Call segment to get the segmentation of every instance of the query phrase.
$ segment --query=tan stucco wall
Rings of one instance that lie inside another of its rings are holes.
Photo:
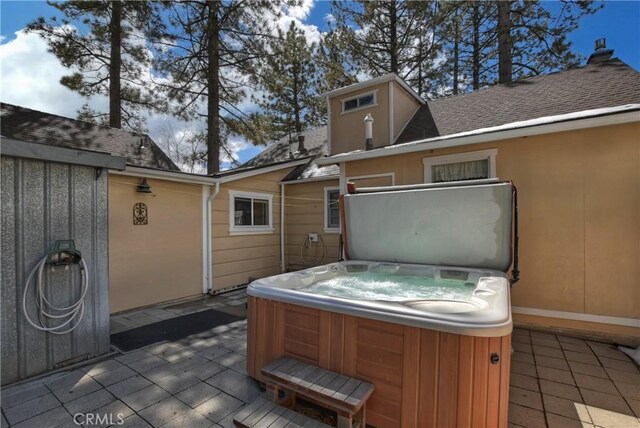
[[[420,106],[419,102],[412,96],[403,89],[395,82],[390,82],[393,86],[393,140],[395,141],[413,116]]]
[[[287,268],[294,270],[306,267],[334,262],[339,259],[339,233],[324,232],[324,187],[338,187],[339,183],[337,179],[333,180],[285,185],[285,230],[286,250],[285,257]],[[310,232],[319,234],[324,242],[324,259],[322,259],[322,242],[310,244],[309,248],[304,248],[305,261],[310,264],[303,263],[301,252],[304,241]]]
[[[330,100],[331,106],[331,154],[341,153],[361,149],[365,147],[365,126],[363,121],[366,115],[370,113],[374,117],[373,132],[374,147],[381,147],[389,144],[389,111],[388,82],[334,97]],[[373,90],[377,90],[377,105],[372,107],[345,113],[343,115],[341,100],[360,94],[364,94]]]
[[[153,194],[136,193],[136,187],[140,182],[140,178],[117,175],[109,175],[109,243],[110,309],[111,313],[171,300],[202,294],[202,186],[148,178]],[[138,202],[144,202],[148,208],[148,225],[133,225],[133,205]]]
[[[212,243],[213,289],[216,290],[246,284],[253,279],[274,275],[280,273],[281,267],[280,240],[280,181],[291,169],[289,168],[227,183],[221,185],[219,193],[212,202]],[[229,231],[229,190],[269,194],[273,195],[273,232],[265,234],[239,235],[232,236]]]
[[[492,148],[497,148],[496,166],[498,178],[513,180],[519,191],[520,235],[520,261],[521,279],[512,290],[512,305],[522,307],[640,319],[640,124],[634,123],[500,141],[463,147],[435,150],[346,163],[346,176],[353,176],[394,171],[397,184],[412,184],[424,182],[422,158]],[[526,318],[527,322],[536,318],[516,315],[513,319]]]

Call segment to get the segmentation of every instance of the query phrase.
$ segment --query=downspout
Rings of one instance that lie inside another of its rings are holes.
[[[284,230],[285,216],[285,206],[284,202],[285,196],[285,183],[280,183],[281,188],[280,213],[280,235],[281,257],[281,272],[284,273],[285,271],[285,234]]]
[[[220,188],[220,182],[216,181],[215,185],[215,189],[214,193],[210,195],[207,199],[207,224],[206,228],[207,242],[206,248],[207,256],[207,281],[208,291],[211,295],[213,291],[213,276],[212,253],[212,202],[215,197],[219,194]]]

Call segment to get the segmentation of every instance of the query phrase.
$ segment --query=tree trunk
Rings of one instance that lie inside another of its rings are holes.
[[[209,175],[219,171],[220,139],[219,106],[220,102],[219,83],[219,27],[218,16],[219,2],[215,0],[208,0],[209,11],[207,32],[208,42],[207,55],[208,59],[207,82],[208,91],[207,108],[207,171]]]
[[[478,2],[473,2],[473,25],[472,70],[472,80],[473,90],[478,90],[480,86],[480,9],[479,11],[480,6]]]
[[[109,88],[109,126],[116,128],[121,128],[122,115],[121,114],[121,37],[122,3],[118,0],[111,2],[112,8],[112,13],[110,25],[110,44],[111,42],[109,73],[110,73]]]
[[[512,82],[512,51],[511,24],[510,12],[511,6],[511,1],[497,1],[498,13],[498,40],[499,44],[498,49],[498,71],[499,83]]]
[[[459,31],[459,21],[458,11],[460,9],[456,8],[454,19],[454,43],[453,50],[454,48],[453,69],[453,94],[455,95],[459,93],[459,40],[460,36]]]
[[[398,74],[398,52],[397,29],[397,8],[395,0],[388,2],[389,7],[390,21],[389,32],[390,30],[390,72]]]

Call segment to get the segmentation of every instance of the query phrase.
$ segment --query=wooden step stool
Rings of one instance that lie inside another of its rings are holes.
[[[375,389],[372,384],[287,357],[283,357],[274,361],[263,368],[262,373],[266,379],[267,391],[267,397],[274,402],[279,402],[280,391],[285,392],[285,400],[295,404],[296,395],[300,395],[304,399],[336,412],[338,428],[350,428],[354,426],[365,427],[365,416],[366,402]]]

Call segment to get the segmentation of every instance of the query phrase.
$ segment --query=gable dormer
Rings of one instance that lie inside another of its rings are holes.
[[[401,79],[396,75],[391,73],[367,81],[358,83],[331,91],[326,94],[328,110],[328,143],[330,155],[358,150],[365,148],[365,126],[364,119],[369,113],[373,118],[373,148],[387,146],[393,143],[418,109],[425,101],[417,94]]]

